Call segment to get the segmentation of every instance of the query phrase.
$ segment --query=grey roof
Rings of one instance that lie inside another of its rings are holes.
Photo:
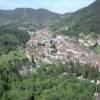
[[[100,95],[99,93],[96,97],[96,100],[100,100]]]

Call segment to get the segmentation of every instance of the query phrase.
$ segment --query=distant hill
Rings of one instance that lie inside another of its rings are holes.
[[[0,25],[5,25],[15,23],[31,22],[38,21],[42,21],[42,22],[47,20],[52,17],[59,16],[59,14],[55,13],[45,9],[39,9],[25,8],[16,8],[18,9],[10,10],[0,10]]]
[[[55,24],[51,26],[53,30],[54,31],[59,33],[62,33],[63,31],[64,34],[77,35],[83,32],[84,34],[87,33],[87,34],[93,32],[98,33],[96,34],[100,34],[100,0],[96,0],[96,1],[87,7],[84,8],[79,10],[74,13],[72,13],[70,17],[65,17],[60,20]],[[64,28],[66,29],[67,27],[67,30],[64,30]],[[62,32],[61,31],[61,29],[63,29]]]
[[[71,18],[73,21],[74,25],[72,25],[72,30],[78,32],[82,32],[82,31],[87,33],[91,32],[100,33],[100,0],[97,0],[89,6],[78,11],[73,14]]]

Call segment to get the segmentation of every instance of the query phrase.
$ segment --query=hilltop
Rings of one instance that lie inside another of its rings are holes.
[[[46,9],[41,9],[43,8],[39,9],[25,8],[17,8],[13,10],[0,10],[0,26],[5,25],[9,25],[14,26],[12,25],[17,26],[23,26],[23,25],[28,27],[30,24],[30,26],[36,24],[36,23],[40,23],[41,22],[42,23],[53,17],[59,16],[59,14],[52,12]]]

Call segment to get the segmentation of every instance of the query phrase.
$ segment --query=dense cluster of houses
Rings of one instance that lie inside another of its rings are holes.
[[[69,36],[59,35],[55,37],[52,37],[52,33],[45,29],[41,30],[40,30],[36,32],[30,32],[31,36],[30,40],[28,41],[26,45],[27,47],[26,51],[26,55],[29,59],[29,61],[33,61],[32,60],[33,57],[36,62],[39,61],[41,61],[49,63],[53,63],[57,60],[60,60],[64,62],[65,61],[73,60],[74,61],[78,61],[83,64],[91,63],[92,64],[96,66],[100,66],[100,54],[96,54],[92,51],[91,51],[84,47],[82,47],[76,42],[71,40]],[[89,40],[88,39],[88,43],[90,43],[94,45],[94,42]],[[80,38],[79,42],[83,42],[82,38],[81,40]]]

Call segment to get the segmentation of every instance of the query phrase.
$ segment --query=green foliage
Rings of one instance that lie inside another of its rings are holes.
[[[94,3],[89,6],[85,8],[81,9],[74,13],[72,13],[70,17],[66,17],[66,16],[62,18],[60,18],[50,26],[51,30],[56,34],[66,34],[72,36],[77,36],[82,33],[83,31],[84,35],[89,34],[91,34],[91,32],[94,32],[96,36],[97,35],[99,34],[100,36],[100,27],[99,29],[100,25],[100,19],[99,21],[100,15],[99,11],[100,9],[100,2],[95,1]],[[68,30],[66,30],[66,27],[68,27]],[[62,28],[65,28],[63,31]]]
[[[46,64],[40,65],[42,66],[38,69],[38,73],[40,73],[40,75],[46,75],[53,76],[60,75],[64,73],[65,73],[69,76],[75,76],[76,77],[83,76],[84,79],[95,80],[100,78],[100,73],[98,68],[95,68],[95,67],[88,64],[84,65],[81,65],[79,62],[75,63],[74,64],[71,60],[71,62],[67,62],[64,64],[57,62],[59,63],[55,64],[50,65]]]
[[[96,45],[89,48],[94,51],[96,53],[100,53],[100,46],[98,45]]]
[[[8,51],[14,50],[20,46],[24,46],[27,41],[29,38],[29,34],[23,31],[21,31],[14,29],[16,30],[12,29],[7,29],[2,27],[1,29],[0,27],[0,54],[10,52]]]
[[[77,79],[78,76],[83,75],[84,72],[84,78],[89,78],[89,71],[93,73],[90,74],[90,76],[94,74],[95,76],[95,68],[93,68],[94,72],[88,65],[83,66],[78,63],[76,64],[72,62],[64,64],[61,63],[53,64],[41,64],[41,66],[40,68],[36,68],[33,74],[25,76],[21,76],[18,71],[15,63],[15,65],[10,64],[10,63],[6,65],[8,67],[0,66],[0,100],[85,100],[83,99],[90,100],[94,100],[93,93],[94,95],[95,89],[95,84],[90,83],[89,80],[81,80]],[[77,73],[75,77],[73,74],[73,73]],[[68,74],[63,74],[63,73],[67,73]],[[84,69],[83,71],[83,67],[85,67]],[[100,76],[99,74],[98,78]],[[97,77],[96,75],[95,79]],[[91,78],[94,79],[94,77]],[[22,60],[21,61],[22,63]],[[25,61],[24,62],[25,64]],[[82,70],[79,70],[80,69]]]

